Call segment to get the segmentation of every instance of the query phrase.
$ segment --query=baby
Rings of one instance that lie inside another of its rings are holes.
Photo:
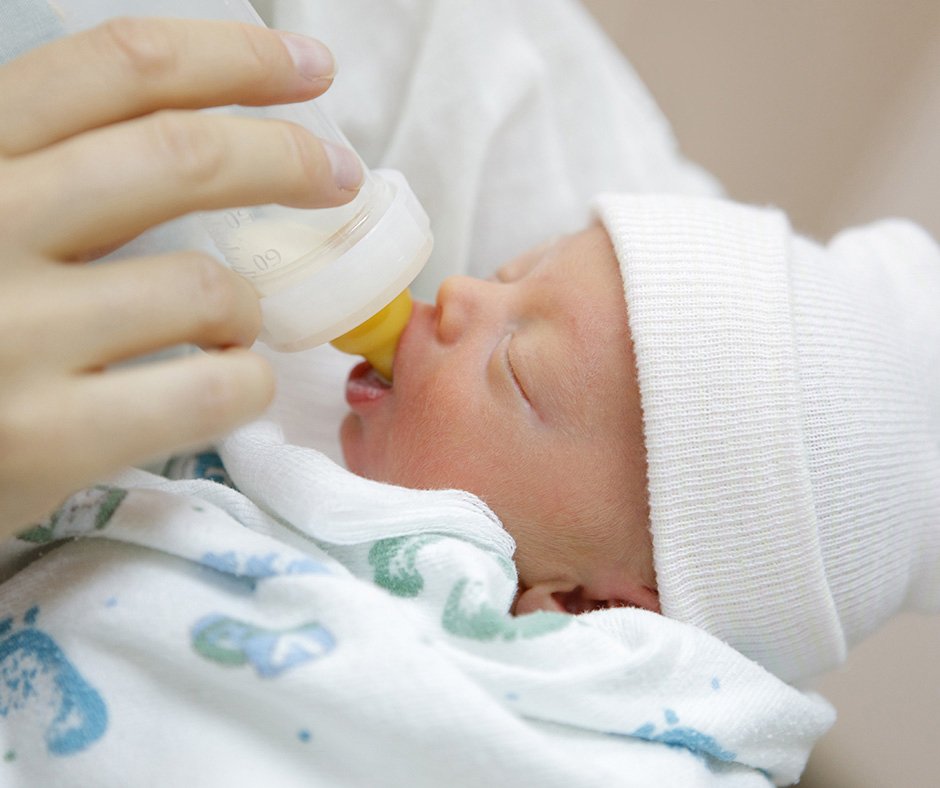
[[[408,487],[465,489],[478,495],[495,511],[517,542],[518,615],[541,609],[576,613],[613,606],[643,607],[702,627],[789,681],[818,673],[842,661],[846,649],[901,608],[940,610],[940,320],[940,262],[936,245],[916,228],[897,221],[847,233],[825,248],[793,235],[780,213],[705,198],[604,196],[594,206],[602,222],[521,255],[487,281],[458,277],[443,282],[435,306],[419,303],[397,351],[394,387],[388,387],[363,363],[353,370],[346,386],[350,412],[340,432],[348,468],[364,476]]]
[[[517,614],[543,609],[577,612],[620,604],[659,610],[649,529],[641,408],[617,261],[605,230],[600,225],[540,247],[510,262],[489,281],[460,277],[448,278],[439,290],[436,306],[418,303],[396,354],[394,387],[385,387],[366,363],[355,368],[347,384],[347,399],[353,411],[342,424],[341,437],[348,468],[363,476],[408,487],[457,488],[474,492],[488,503],[517,542],[516,561],[522,583],[515,607]]]

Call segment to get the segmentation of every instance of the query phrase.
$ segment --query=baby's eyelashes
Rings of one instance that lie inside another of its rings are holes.
[[[513,362],[512,352],[512,343],[513,335],[509,334],[505,341],[506,348],[505,351],[505,361],[513,384],[521,397],[529,408],[533,407],[532,403],[525,386],[521,380]]]

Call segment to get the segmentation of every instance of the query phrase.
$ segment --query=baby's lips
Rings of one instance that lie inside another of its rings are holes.
[[[366,360],[355,366],[351,371],[347,380],[345,394],[347,403],[354,409],[377,402],[387,395],[391,390],[391,386]]]

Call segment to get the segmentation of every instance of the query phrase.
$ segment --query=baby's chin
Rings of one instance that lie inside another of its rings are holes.
[[[374,481],[396,484],[400,483],[389,470],[387,459],[384,454],[384,447],[377,447],[371,444],[362,417],[350,411],[345,417],[340,428],[340,444],[346,468],[355,474]]]
[[[368,474],[363,449],[363,425],[360,417],[354,413],[349,412],[344,419],[339,430],[340,443],[345,464],[347,469],[356,474],[368,478],[373,478]]]

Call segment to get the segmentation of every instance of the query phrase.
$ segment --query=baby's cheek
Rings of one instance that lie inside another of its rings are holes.
[[[437,488],[455,486],[455,469],[460,463],[460,454],[454,450],[451,440],[452,436],[438,424],[426,422],[390,435],[386,445],[384,458],[389,477],[387,481],[405,486],[419,488]]]
[[[465,416],[459,409],[439,407],[423,409],[413,420],[399,422],[387,445],[386,458],[395,483],[413,487],[440,488],[454,487],[476,491],[482,481],[480,465],[489,466],[487,447],[481,443],[481,437],[486,431],[479,422]]]

